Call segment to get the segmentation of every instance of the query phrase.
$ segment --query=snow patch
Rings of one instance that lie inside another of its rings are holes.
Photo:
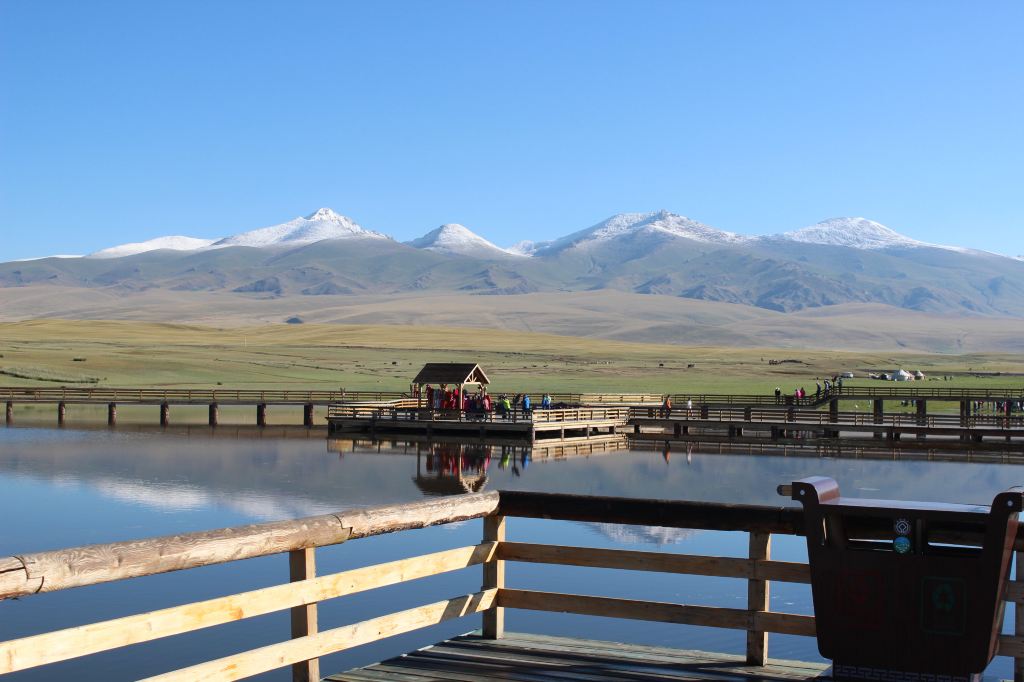
[[[196,238],[184,236],[165,236],[142,242],[129,243],[97,251],[87,256],[91,258],[115,258],[133,255],[161,249],[177,251],[193,251],[208,247],[216,240]]]
[[[359,238],[390,239],[387,235],[364,229],[350,218],[338,214],[328,208],[322,208],[312,214],[278,225],[253,230],[224,238],[213,243],[213,247],[242,246],[257,247],[292,246],[311,243],[329,239],[348,239]]]
[[[683,216],[663,210],[658,212],[642,213],[628,213],[618,214],[589,228],[582,230],[536,248],[534,252],[545,253],[556,252],[571,248],[582,248],[636,234],[648,234],[673,238],[679,238],[708,243],[729,244],[750,242],[753,238],[717,229]]]
[[[864,250],[873,250],[900,247],[929,247],[964,252],[969,250],[961,247],[948,246],[928,243],[905,236],[880,223],[861,217],[842,217],[825,220],[812,226],[778,235],[779,238],[805,243],[840,246]]]
[[[405,243],[415,248],[453,254],[481,257],[508,256],[521,256],[525,254],[515,252],[510,249],[502,249],[491,242],[481,237],[462,225],[453,223],[440,226],[421,237]]]

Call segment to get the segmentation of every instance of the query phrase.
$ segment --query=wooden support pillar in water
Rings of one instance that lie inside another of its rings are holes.
[[[882,424],[884,421],[884,399],[875,399],[873,402],[873,424]],[[883,438],[883,432],[874,432],[874,438]]]
[[[57,410],[57,420],[59,426],[64,426],[66,419],[66,404],[63,402],[59,402]]]
[[[682,431],[682,424],[678,422],[674,424],[674,435],[675,437],[679,437],[681,435]]]
[[[839,420],[839,399],[831,399],[829,402],[829,422],[833,423],[837,423]]]
[[[707,405],[701,405],[699,415],[700,413],[700,418],[705,420],[709,418],[709,409]]]
[[[927,404],[926,400],[918,398],[916,401],[916,412],[917,416],[916,423],[920,426],[927,426],[928,422],[927,415]],[[917,434],[917,439],[922,440],[926,438],[926,434],[922,432]]]
[[[314,427],[315,406],[311,403],[304,404],[303,417],[303,425],[308,428]]]
[[[262,427],[266,427],[266,416],[267,406],[264,402],[257,405],[257,426]]]
[[[108,406],[107,415],[107,420],[108,426],[115,426],[117,419],[117,405],[113,402],[109,402],[107,408]]]
[[[14,406],[13,402],[8,401],[6,404],[6,410],[5,423],[10,426],[13,422],[14,416]]]
[[[214,402],[209,404],[208,411],[208,422],[209,426],[219,426],[219,404]]]
[[[169,425],[169,403],[163,402],[160,406],[160,424],[163,428]]]

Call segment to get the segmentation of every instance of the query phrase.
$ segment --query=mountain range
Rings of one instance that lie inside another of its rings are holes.
[[[23,318],[27,305],[40,316],[139,316],[143,293],[164,305],[187,297],[193,306],[205,294],[225,316],[245,311],[247,318],[267,319],[255,310],[281,310],[286,304],[269,306],[267,300],[290,301],[302,312],[368,305],[379,312],[398,297],[451,301],[452,297],[525,295],[563,296],[576,302],[586,292],[607,292],[606,300],[621,300],[623,294],[648,300],[692,300],[727,305],[729,318],[742,319],[744,309],[789,313],[853,306],[966,319],[1024,318],[1024,263],[1019,259],[961,247],[925,243],[863,218],[833,218],[803,229],[769,236],[750,236],[724,231],[667,211],[618,214],[590,227],[547,241],[498,246],[459,224],[445,224],[405,244],[325,208],[285,223],[215,239],[172,236],[111,247],[83,257],[57,257],[0,263],[0,286],[8,313],[0,318]],[[502,307],[519,309],[524,304],[504,305],[496,299],[482,308],[500,316]],[[417,304],[428,322],[430,302]],[[390,318],[381,312],[368,320],[387,322]],[[615,338],[631,338],[624,329]],[[986,323],[999,333],[999,323]],[[102,309],[91,303],[103,299]]]

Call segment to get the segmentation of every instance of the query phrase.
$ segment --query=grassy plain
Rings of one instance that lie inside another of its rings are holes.
[[[850,370],[858,374],[901,367],[925,372],[932,379],[928,386],[1024,386],[1024,359],[1015,354],[961,354],[850,352],[822,350],[784,350],[635,343],[488,329],[385,325],[266,325],[228,328],[147,322],[35,320],[0,324],[0,385],[75,385],[185,387],[291,388],[404,390],[424,361],[472,361],[480,363],[493,381],[492,390],[645,392],[650,393],[769,393],[777,386],[788,392],[801,385],[813,391],[815,378]],[[797,360],[773,365],[768,360]]]

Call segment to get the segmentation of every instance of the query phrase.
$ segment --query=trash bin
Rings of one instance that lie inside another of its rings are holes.
[[[838,484],[831,478],[811,477],[791,483],[791,497],[803,504],[818,645],[821,655],[833,661],[833,677],[843,679],[939,681],[976,680],[994,656],[1004,608],[1004,592],[1024,496],[1018,487],[998,494],[990,506],[848,498],[840,497]]]

